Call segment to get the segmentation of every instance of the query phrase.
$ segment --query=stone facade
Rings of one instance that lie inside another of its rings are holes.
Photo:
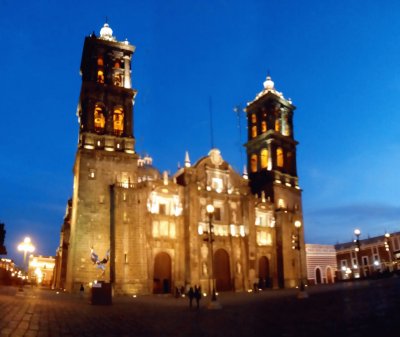
[[[131,87],[130,64],[135,47],[126,42],[118,42],[107,24],[102,28],[99,38],[93,34],[86,38],[81,62],[82,86],[78,109],[80,129],[78,146],[74,168],[73,196],[68,205],[61,232],[60,245],[57,254],[55,287],[77,292],[81,284],[89,285],[96,280],[111,281],[115,294],[167,293],[196,284],[209,293],[214,282],[218,291],[244,291],[255,288],[296,287],[301,279],[306,279],[303,226],[296,229],[294,223],[302,224],[301,197],[296,171],[295,156],[296,143],[293,138],[292,116],[294,107],[275,91],[263,90],[248,107],[248,114],[256,107],[266,104],[282,104],[287,107],[279,118],[284,128],[269,131],[267,137],[250,138],[247,147],[249,159],[256,148],[263,148],[261,142],[266,139],[275,146],[280,144],[289,150],[285,154],[289,161],[282,169],[280,159],[270,154],[270,167],[258,166],[259,176],[252,169],[249,180],[246,175],[241,176],[223,159],[219,150],[215,149],[192,165],[187,153],[184,166],[171,177],[153,167],[151,157],[140,158],[135,154],[133,128],[133,103],[136,93]],[[294,248],[291,242],[296,231],[300,249]],[[213,205],[213,213],[207,211],[207,205]]]
[[[335,281],[337,269],[336,252],[334,245],[308,244],[306,244],[306,252],[307,270],[308,280],[309,284],[313,285],[320,284],[327,284],[334,283]]]

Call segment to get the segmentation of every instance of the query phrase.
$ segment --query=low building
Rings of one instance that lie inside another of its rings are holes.
[[[400,258],[400,231],[392,234],[387,233],[383,235],[362,240],[358,238],[354,241],[335,245],[337,256],[337,263],[339,268],[338,277],[342,280],[358,278],[375,276],[385,272],[391,272],[398,269],[398,258]]]
[[[28,278],[30,281],[32,283],[45,286],[49,286],[52,284],[54,268],[55,264],[55,258],[52,256],[45,257],[41,256],[30,255],[29,257],[28,274]]]
[[[313,244],[306,244],[306,254],[307,272],[308,282],[310,285],[330,283],[334,283],[337,269],[337,265],[336,254],[335,246],[331,245]]]

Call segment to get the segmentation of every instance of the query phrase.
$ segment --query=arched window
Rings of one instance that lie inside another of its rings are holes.
[[[117,86],[122,87],[122,75],[119,73],[115,73],[114,76],[114,85]]]
[[[257,117],[255,113],[254,112],[251,116],[251,121],[254,125],[257,121]]]
[[[277,148],[276,152],[277,166],[279,167],[283,167],[284,163],[283,151],[281,147]]]
[[[280,132],[281,128],[280,120],[277,118],[275,121],[275,131]]]
[[[102,70],[98,70],[97,75],[97,82],[100,83],[104,83],[104,72]]]
[[[104,130],[105,122],[105,118],[103,112],[103,108],[98,104],[95,105],[94,116],[94,122],[95,132],[98,133],[102,133]]]
[[[251,157],[250,162],[251,172],[256,172],[257,170],[257,156],[256,154],[252,154]]]
[[[262,121],[261,124],[261,132],[263,132],[263,133],[267,131],[267,123],[266,121]]]
[[[120,68],[120,64],[119,61],[115,61],[114,68],[115,68],[119,69]]]
[[[102,57],[98,57],[97,61],[97,65],[99,66],[103,66],[104,65],[103,58]]]
[[[122,107],[118,107],[114,109],[113,118],[113,126],[114,134],[117,136],[123,135],[122,134],[124,130],[124,114],[123,109]]]
[[[260,157],[261,157],[260,160],[261,168],[267,168],[268,166],[268,150],[265,148],[261,150]]]
[[[252,126],[251,130],[252,138],[253,138],[257,137],[257,126]]]

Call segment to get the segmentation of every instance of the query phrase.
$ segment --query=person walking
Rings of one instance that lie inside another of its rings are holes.
[[[80,297],[82,300],[84,293],[84,287],[82,283],[80,286]]]
[[[193,288],[194,287],[190,287],[189,292],[188,290],[189,303],[189,307],[192,308],[192,302],[195,294]]]
[[[202,294],[201,296],[201,287],[199,286],[195,286],[194,295],[196,302],[196,308],[199,309],[199,305],[201,298]]]

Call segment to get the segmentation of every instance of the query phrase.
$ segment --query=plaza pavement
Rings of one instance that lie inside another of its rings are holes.
[[[82,299],[78,295],[27,287],[22,295],[15,287],[0,286],[0,336],[196,336],[269,336],[273,337],[284,336],[350,336],[375,336],[400,337],[400,278],[389,279],[362,281],[309,287],[307,291],[309,295],[309,299],[296,299],[297,290],[272,290],[255,293],[223,293],[218,297],[223,307],[221,310],[207,310],[208,299],[203,297],[199,310],[188,307],[188,299],[154,295],[133,297],[114,297],[112,306],[94,306],[89,303],[88,294]]]

